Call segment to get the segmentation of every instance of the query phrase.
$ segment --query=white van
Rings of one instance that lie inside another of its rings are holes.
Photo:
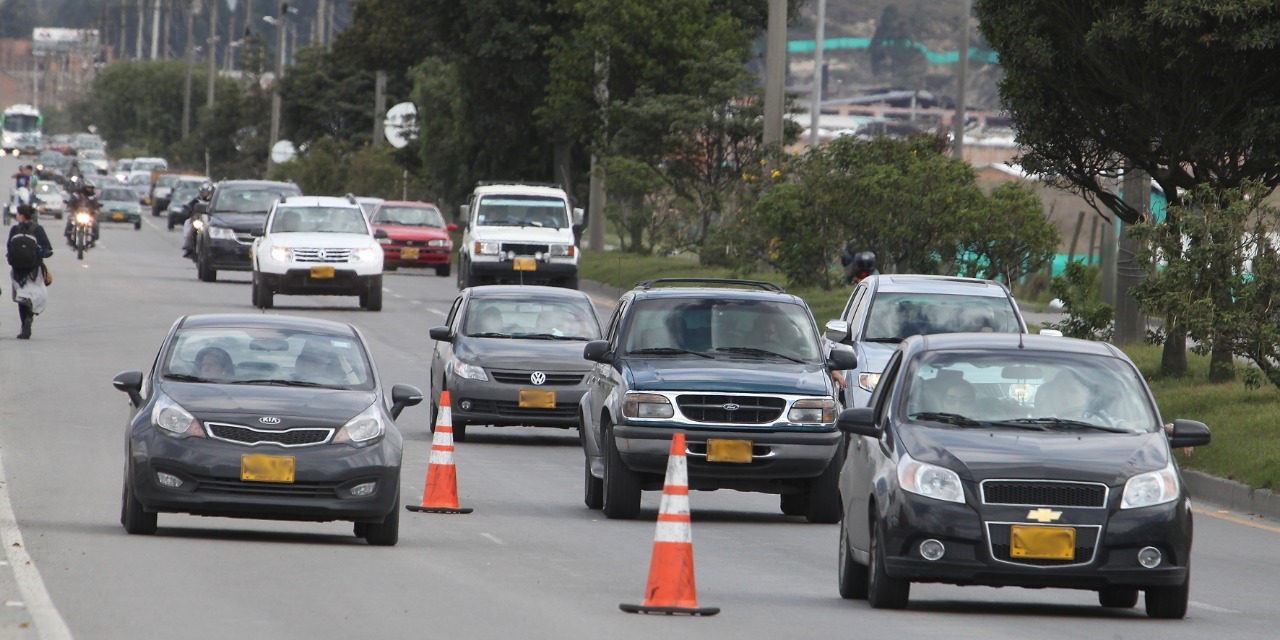
[[[463,240],[459,248],[458,287],[465,288],[481,284],[547,284],[577,289],[579,280],[579,252],[575,238],[582,226],[584,210],[572,207],[567,192],[555,185],[481,182],[472,193],[467,204],[461,207],[464,230]]]

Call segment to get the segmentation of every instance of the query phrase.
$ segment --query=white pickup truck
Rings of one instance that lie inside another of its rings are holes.
[[[575,238],[582,225],[583,209],[573,207],[565,190],[553,185],[481,182],[461,209],[465,233],[459,249],[458,287],[465,288],[481,284],[547,284],[577,289],[579,280],[579,251]]]

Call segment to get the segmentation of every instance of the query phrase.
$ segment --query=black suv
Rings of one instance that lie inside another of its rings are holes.
[[[251,271],[250,250],[255,238],[262,235],[268,211],[281,197],[302,195],[299,187],[293,183],[269,181],[236,180],[218,182],[214,194],[203,217],[203,221],[196,238],[196,253],[197,273],[200,281],[215,282],[218,270]]]
[[[602,508],[607,517],[628,519],[638,516],[642,490],[661,490],[673,433],[684,432],[687,444],[689,488],[707,490],[722,488],[780,494],[783,514],[805,516],[810,522],[835,523],[841,516],[837,483],[842,437],[835,424],[837,406],[831,370],[853,369],[857,362],[852,352],[842,345],[825,354],[811,312],[803,300],[770,283],[741,280],[667,279],[642,282],[618,301],[604,340],[587,343],[583,357],[596,363],[586,379],[587,390],[580,402],[580,431],[586,459],[584,499],[589,508]]]

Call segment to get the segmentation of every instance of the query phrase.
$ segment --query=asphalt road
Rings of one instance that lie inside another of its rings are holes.
[[[691,496],[699,605],[721,607],[719,616],[698,619],[622,614],[618,603],[641,603],[648,570],[659,494],[647,492],[639,521],[609,521],[582,505],[582,455],[574,431],[524,428],[471,428],[455,454],[461,504],[476,509],[471,515],[403,514],[399,546],[374,549],[351,535],[351,525],[272,522],[161,515],[156,536],[129,536],[118,523],[128,404],[109,382],[117,371],[146,368],[170,325],[184,313],[252,311],[247,274],[220,274],[218,283],[199,283],[193,265],[179,256],[180,233],[166,231],[160,218],[145,217],[142,229],[104,224],[101,245],[79,262],[58,242],[50,262],[55,279],[48,308],[36,321],[32,341],[16,341],[17,315],[4,278],[0,307],[0,530],[6,564],[0,566],[0,638],[99,639],[175,638],[792,638],[1275,638],[1280,621],[1273,594],[1280,569],[1280,525],[1198,505],[1192,605],[1186,621],[1152,621],[1138,608],[1120,611],[1100,609],[1092,592],[915,585],[907,611],[873,611],[863,602],[843,602],[836,592],[837,525],[813,525],[778,512],[777,497],[729,492],[694,492]],[[385,381],[428,387],[429,328],[441,323],[456,292],[453,279],[401,271],[387,276],[384,312],[361,312],[354,298],[278,297],[275,312],[350,321],[364,329]],[[398,423],[406,438],[402,496],[409,502],[421,498],[431,443],[425,407],[408,408]],[[13,173],[11,159],[3,159],[0,176]]]

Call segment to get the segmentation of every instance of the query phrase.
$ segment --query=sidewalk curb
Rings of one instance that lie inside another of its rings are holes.
[[[1280,519],[1280,495],[1266,489],[1252,489],[1247,485],[1227,479],[1219,478],[1202,472],[1183,469],[1182,476],[1191,495],[1196,498],[1235,510],[1254,514],[1273,519]]]

